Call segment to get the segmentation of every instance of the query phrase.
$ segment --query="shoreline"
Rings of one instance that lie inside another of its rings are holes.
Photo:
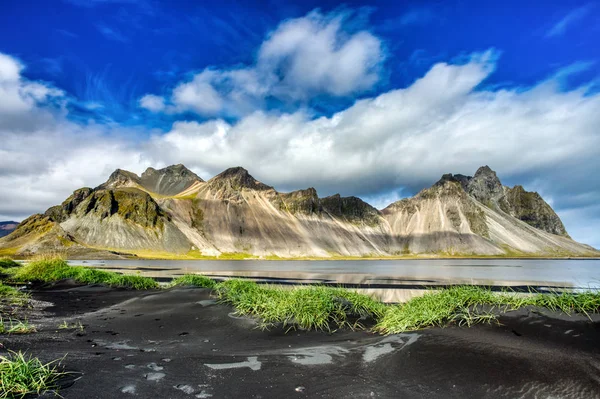
[[[14,336],[3,340],[8,349],[24,349],[46,360],[63,357],[67,353],[63,363],[67,370],[77,373],[78,380],[66,380],[60,393],[64,398],[147,397],[190,398],[277,397],[293,396],[334,398],[393,397],[513,397],[525,391],[531,396],[598,397],[600,386],[588,361],[600,357],[598,317],[590,321],[581,315],[568,316],[551,311],[530,308],[500,315],[500,324],[483,324],[465,328],[456,325],[385,336],[345,329],[332,333],[296,330],[286,333],[278,327],[265,331],[256,328],[256,319],[234,315],[231,307],[216,303],[209,289],[177,287],[166,290],[133,291],[97,286],[80,286],[67,280],[33,290],[32,299],[51,306],[37,311],[29,320],[40,331],[34,334]],[[84,330],[56,328],[62,321],[80,322]]]
[[[289,257],[291,258],[279,257],[276,258],[255,256],[243,258],[213,257],[163,256],[140,256],[129,254],[121,254],[120,257],[111,258],[109,257],[72,257],[64,256],[68,260],[94,261],[111,260],[152,260],[185,261],[267,261],[271,262],[282,261],[357,261],[373,261],[422,260],[426,261],[435,260],[600,260],[600,256],[580,256],[576,257],[568,256],[561,257],[541,256],[487,256],[483,255],[479,256],[425,256],[427,255],[405,256],[369,257]],[[37,255],[27,256],[22,256],[10,255],[10,258],[21,261],[28,261],[36,258]]]

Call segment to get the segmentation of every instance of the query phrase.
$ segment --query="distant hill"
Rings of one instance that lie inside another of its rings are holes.
[[[526,191],[522,186],[508,187],[502,185],[495,172],[485,165],[472,176],[446,174],[436,183],[411,198],[402,199],[379,211],[359,198],[336,195],[321,198],[313,187],[288,193],[277,192],[274,188],[255,179],[242,167],[229,168],[206,182],[181,164],[157,170],[150,168],[141,175],[118,169],[100,187],[78,189],[62,203],[23,221],[12,234],[0,239],[0,249],[22,255],[61,250],[72,256],[99,256],[110,252],[135,253],[153,256],[190,255],[218,256],[223,253],[240,253],[258,256],[307,257],[424,255],[433,256],[457,255],[526,256],[598,256],[599,252],[570,238],[560,218],[538,193]]]
[[[17,226],[19,223],[18,222],[10,221],[1,221],[0,224],[0,237],[3,237],[9,234],[13,231],[14,231]]]

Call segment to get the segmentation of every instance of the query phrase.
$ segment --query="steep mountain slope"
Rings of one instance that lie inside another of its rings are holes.
[[[223,253],[246,253],[258,256],[305,257],[428,254],[434,256],[447,254],[464,255],[599,255],[594,249],[571,240],[558,216],[538,194],[525,191],[521,186],[505,187],[489,167],[481,167],[473,177],[447,174],[431,187],[423,190],[413,197],[397,201],[380,212],[357,197],[330,196],[321,199],[313,187],[284,194],[252,177],[243,167],[231,168],[205,182],[181,164],[158,170],[149,168],[140,176],[124,170],[116,170],[106,182],[94,189],[86,188],[77,190],[60,205],[48,209],[45,214],[35,215],[22,222],[14,232],[0,240],[0,253],[28,254],[60,250],[71,256],[108,250],[159,256],[166,253],[217,256]]]
[[[11,233],[16,228],[19,223],[18,222],[8,221],[3,221],[1,222],[0,223],[0,237],[3,237]]]
[[[244,252],[256,255],[303,256],[330,256],[334,254],[349,256],[359,256],[363,254],[385,254],[388,240],[384,221],[377,210],[357,198],[342,198],[338,196],[320,199],[313,188],[284,194],[279,193],[269,186],[256,180],[242,167],[229,169],[198,186],[193,199],[188,199],[190,193],[185,191],[186,199],[173,198],[160,201],[161,205],[172,215],[175,222],[202,253],[235,252]],[[357,218],[356,215],[371,213],[371,218]]]
[[[525,192],[521,186],[509,188],[502,185],[494,172],[486,166],[479,169],[474,177],[447,174],[430,188],[422,190],[414,198],[400,200],[381,211],[390,224],[391,229],[398,245],[403,245],[403,253],[440,252],[449,254],[470,255],[480,254],[487,255],[519,254],[560,255],[585,255],[594,252],[593,248],[575,242],[569,238],[559,218],[549,205],[536,193]]]

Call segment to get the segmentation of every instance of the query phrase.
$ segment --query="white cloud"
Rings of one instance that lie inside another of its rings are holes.
[[[344,30],[345,14],[322,15],[318,12],[312,12],[305,17],[291,20],[281,24],[262,45],[259,51],[257,70],[278,75],[278,86],[273,89],[278,96],[304,99],[308,96],[321,93],[337,96],[345,96],[370,89],[379,80],[378,67],[384,59],[381,40],[364,30],[350,35]]]
[[[600,237],[592,228],[598,219],[596,200],[600,194],[600,180],[595,178],[595,171],[600,170],[600,135],[597,128],[600,124],[600,93],[590,93],[585,87],[565,92],[556,75],[530,88],[491,90],[480,85],[495,69],[496,53],[490,51],[473,55],[462,64],[438,63],[412,85],[358,101],[348,108],[329,117],[315,118],[308,110],[286,113],[251,112],[234,123],[216,119],[204,122],[178,121],[169,132],[133,142],[127,138],[137,136],[128,130],[70,123],[59,113],[52,113],[46,124],[29,127],[25,134],[0,124],[0,217],[9,219],[44,209],[63,200],[73,190],[85,185],[95,186],[107,178],[111,171],[118,167],[140,172],[148,165],[161,166],[182,162],[206,179],[230,166],[243,165],[256,177],[282,190],[316,187],[321,195],[328,195],[338,191],[345,195],[358,195],[382,204],[377,197],[395,199],[400,189],[402,194],[430,185],[445,172],[472,174],[478,166],[487,164],[496,170],[503,181],[536,189],[557,206],[574,238],[598,246]],[[26,114],[32,119],[50,113],[40,101],[34,101]],[[24,93],[20,88],[32,83],[18,75],[18,93]]]
[[[153,112],[162,112],[165,108],[165,101],[164,97],[154,95],[148,94],[139,99],[139,103],[140,107],[147,109]]]
[[[316,10],[304,17],[285,21],[267,37],[259,49],[256,61],[253,65],[225,69],[208,68],[176,86],[170,96],[172,105],[163,110],[170,112],[193,111],[205,116],[222,114],[238,116],[247,114],[261,107],[266,97],[274,97],[284,101],[306,101],[316,95],[347,96],[367,91],[378,82],[381,63],[385,57],[381,40],[367,31],[350,32],[346,26],[349,13],[335,13],[324,15]]]
[[[140,172],[145,165],[135,143],[127,140],[130,132],[109,131],[100,125],[79,125],[68,121],[65,117],[65,109],[52,103],[55,97],[62,98],[63,92],[44,83],[30,81],[21,76],[22,65],[15,59],[0,52],[0,139],[0,219],[22,218],[33,213],[43,211],[52,204],[60,203],[76,188],[87,185],[98,185],[120,163]]]
[[[0,53],[0,128],[4,126],[9,126],[18,129],[24,125],[30,125],[37,122],[40,118],[32,119],[27,113],[35,108],[37,104],[54,97],[61,97],[65,94],[62,91],[45,84],[23,80],[20,76],[24,66],[16,59],[7,55]],[[41,118],[44,114],[38,114]]]

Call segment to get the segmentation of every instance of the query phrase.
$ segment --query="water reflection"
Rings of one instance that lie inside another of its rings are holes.
[[[600,289],[600,260],[542,260],[538,259],[512,260],[434,259],[430,260],[367,260],[345,261],[269,261],[251,260],[245,261],[121,260],[86,261],[85,265],[109,269],[137,270],[142,275],[167,278],[188,273],[200,272],[217,276],[237,276],[294,282],[325,282],[369,285],[403,285],[472,284],[491,285],[567,287],[578,289]],[[71,261],[72,264],[82,264],[82,261]]]

